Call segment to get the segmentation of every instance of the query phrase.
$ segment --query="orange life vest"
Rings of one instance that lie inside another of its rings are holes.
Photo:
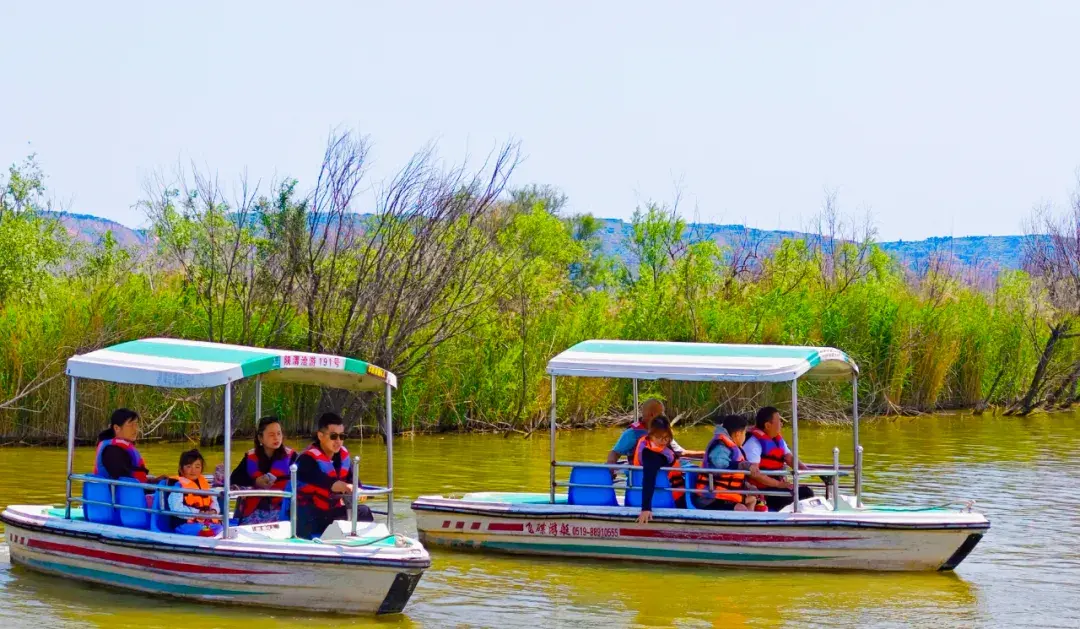
[[[744,490],[746,486],[746,473],[738,473],[712,474],[713,486],[709,487],[709,473],[698,473],[694,489],[712,489],[711,493],[698,494],[702,497],[736,503],[743,503],[746,497],[742,494],[727,492]],[[747,460],[743,451],[725,432],[717,432],[706,448],[703,465],[708,466],[710,453],[717,447],[726,447],[730,453],[729,462],[729,469],[738,470],[739,464]]]
[[[639,439],[635,447],[631,463],[636,466],[641,466],[642,452],[647,449],[662,455],[667,459],[667,463],[666,467],[680,467],[680,463],[678,457],[670,447],[666,446],[660,447],[651,443],[647,434]],[[669,471],[668,476],[669,482],[672,488],[685,488],[685,482],[683,474],[678,471]],[[672,491],[673,498],[677,501],[685,496],[685,491]]]
[[[212,507],[215,497],[209,496],[190,494],[183,494],[183,505],[198,509],[208,509]],[[185,477],[175,476],[168,478],[184,489],[209,491],[210,487],[203,476],[200,475],[195,482]],[[214,520],[203,518],[191,517],[186,522],[213,523]]]

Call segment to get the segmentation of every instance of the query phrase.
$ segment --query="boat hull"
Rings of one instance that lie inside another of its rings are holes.
[[[619,507],[578,507],[562,504],[520,504],[470,500],[423,496],[413,503],[422,542],[429,545],[523,554],[766,568],[898,571],[951,570],[973,549],[990,525],[982,515],[955,512],[937,513],[876,514],[859,510],[817,513],[743,513],[655,509],[653,522],[644,526],[635,522],[639,509]]]
[[[197,546],[196,539],[83,523],[48,517],[38,522],[13,514],[10,508],[2,515],[12,563],[43,573],[108,586],[199,601],[339,613],[398,613],[403,609],[430,560],[425,551],[413,561],[403,555],[385,560],[348,556],[348,550],[330,551],[320,547],[321,555],[305,557],[301,545],[283,541],[251,544],[241,540],[208,540],[214,545]]]

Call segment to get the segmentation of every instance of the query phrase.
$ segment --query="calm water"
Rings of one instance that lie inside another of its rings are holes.
[[[972,498],[992,522],[992,530],[954,574],[793,573],[745,570],[647,566],[625,563],[523,559],[432,549],[433,567],[424,577],[404,615],[387,619],[330,617],[182,603],[69,582],[9,566],[6,547],[0,544],[0,626],[73,627],[344,627],[376,624],[391,626],[609,627],[866,626],[1007,626],[1076,627],[1080,623],[1080,416],[1027,419],[930,417],[864,423],[861,437],[867,453],[866,501],[910,505],[935,505]],[[547,435],[530,440],[487,435],[451,435],[400,439],[395,443],[398,525],[415,535],[408,501],[419,494],[484,490],[547,490]],[[0,504],[63,502],[64,451],[62,449],[0,449]],[[616,436],[616,430],[559,435],[559,459],[600,460]],[[803,429],[803,458],[828,462],[835,444],[850,457],[850,431],[844,428]],[[385,480],[383,449],[377,442],[352,442],[353,451],[362,455],[365,481]],[[181,445],[142,447],[152,472],[173,470]],[[681,444],[701,448],[709,435],[705,428],[679,433]],[[80,469],[89,468],[93,452],[86,448],[77,452]],[[212,464],[221,460],[221,451],[207,453]]]

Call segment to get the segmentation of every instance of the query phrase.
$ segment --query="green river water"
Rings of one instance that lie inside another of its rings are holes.
[[[1080,626],[1080,416],[1056,415],[1023,420],[988,417],[938,416],[864,422],[861,438],[866,451],[865,501],[875,504],[936,505],[972,499],[993,524],[986,538],[954,573],[868,573],[792,572],[642,565],[633,563],[525,558],[431,549],[433,561],[403,615],[383,618],[340,617],[188,603],[127,593],[41,575],[9,564],[6,546],[0,544],[0,627],[189,627],[193,628],[411,626],[567,627],[912,626]],[[416,436],[395,441],[396,511],[399,528],[415,536],[415,523],[407,505],[417,495],[482,490],[547,491],[548,445],[546,434],[527,439],[489,435]],[[17,503],[63,503],[64,450],[48,448],[0,449],[0,506]],[[834,445],[850,458],[851,429],[802,426],[801,449],[804,460],[828,462]],[[601,460],[618,433],[614,430],[559,434],[560,460]],[[385,481],[384,452],[379,441],[350,442],[353,453],[361,455],[365,482]],[[152,473],[173,470],[182,444],[142,446]],[[703,427],[678,433],[684,447],[702,448],[710,432]],[[93,451],[84,447],[77,451],[77,469],[89,469]],[[221,460],[221,451],[204,451],[211,466]],[[237,445],[234,457],[246,449],[247,441]]]

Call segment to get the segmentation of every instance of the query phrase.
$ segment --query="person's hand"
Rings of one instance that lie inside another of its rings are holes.
[[[642,510],[639,515],[637,519],[637,523],[642,524],[649,524],[652,520],[652,515],[651,511]]]
[[[783,489],[788,490],[792,490],[793,488],[793,484],[789,481],[785,480],[781,480],[780,483],[780,487]]]
[[[331,492],[339,494],[351,494],[353,490],[352,484],[341,481],[335,481],[331,488]]]
[[[268,488],[272,486],[276,479],[273,475],[268,473],[261,476],[255,479],[255,483],[256,487],[263,489]]]
[[[748,509],[753,510],[757,503],[757,499],[756,496],[751,495],[745,497],[744,503]]]

